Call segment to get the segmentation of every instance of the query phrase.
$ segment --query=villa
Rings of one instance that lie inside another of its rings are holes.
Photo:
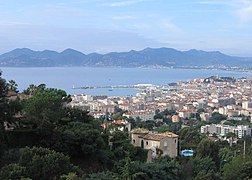
[[[158,134],[153,133],[147,130],[140,129],[136,129],[131,131],[131,141],[134,146],[143,147],[141,148],[147,149],[152,151],[152,158],[158,157],[160,155],[164,156],[167,155],[171,157],[176,157],[178,154],[178,135],[175,134],[171,132],[167,132]]]

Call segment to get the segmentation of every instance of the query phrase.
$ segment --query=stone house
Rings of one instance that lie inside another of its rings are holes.
[[[141,148],[147,149],[152,151],[152,158],[155,158],[159,156],[160,155],[164,156],[167,155],[171,157],[176,157],[178,154],[178,135],[175,134],[171,132],[167,132],[158,134],[152,133],[150,131],[141,129],[136,129],[131,131],[131,141],[134,146],[143,147]]]

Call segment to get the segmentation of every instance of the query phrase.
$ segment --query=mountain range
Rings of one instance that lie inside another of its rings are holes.
[[[6,53],[0,55],[0,66],[3,67],[69,67],[79,66],[100,67],[149,67],[153,66],[160,67],[189,67],[196,66],[200,67],[213,66],[219,67],[223,66],[232,67],[230,66],[248,67],[252,67],[252,57],[239,57],[226,55],[218,51],[213,51],[209,52],[205,51],[192,49],[188,51],[181,51],[171,48],[147,48],[143,50],[138,51],[132,50],[128,52],[112,52],[105,54],[92,53],[90,54],[84,54],[80,52],[73,49],[67,49],[61,52],[52,51],[50,50],[38,51],[34,51],[30,49],[26,48],[19,48]]]

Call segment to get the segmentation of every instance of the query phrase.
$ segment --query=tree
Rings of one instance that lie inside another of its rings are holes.
[[[174,132],[172,133],[177,133],[181,128],[182,127],[180,122],[173,122],[175,123],[170,123],[169,126],[169,131]]]
[[[163,133],[169,131],[169,126],[166,124],[163,125],[157,129],[158,133]]]
[[[252,177],[252,161],[247,161],[249,162],[245,162],[242,166],[240,177],[242,179],[251,179]]]
[[[209,123],[217,124],[221,122],[222,120],[226,120],[227,118],[227,117],[219,113],[215,112],[211,115],[213,116],[209,118]]]
[[[48,179],[57,179],[62,175],[72,172],[79,174],[82,172],[75,166],[70,163],[70,158],[61,153],[44,148],[40,148],[36,147],[30,148],[27,147],[25,148],[20,149],[20,153],[17,162],[4,166],[0,171],[1,178],[0,179],[7,179],[11,176],[15,176],[15,178],[10,178],[11,179],[19,179],[22,177],[29,177],[33,179],[41,180]]]
[[[225,147],[226,148],[221,148],[219,151],[220,165],[220,169],[227,163],[228,163],[232,160],[233,156],[233,150],[232,152],[229,148]]]
[[[76,173],[71,172],[66,175],[62,175],[60,178],[60,180],[81,180],[83,179],[79,177]]]
[[[197,114],[198,112],[199,114],[203,112],[204,112],[206,111],[202,108],[200,108],[197,110]]]
[[[201,140],[202,139],[202,135],[196,130],[192,129],[188,127],[184,127],[186,128],[182,128],[178,133],[180,138],[182,148],[196,148]]]
[[[156,123],[153,121],[147,120],[149,121],[142,122],[143,125],[142,126],[144,129],[153,130],[154,126],[155,128]]]
[[[36,91],[37,87],[36,85],[32,84],[30,84],[28,88],[23,91],[24,94],[30,95],[34,95]]]
[[[52,89],[45,89],[45,90],[37,92],[35,95],[30,98],[26,100],[25,99],[23,111],[24,111],[26,117],[32,121],[35,122],[37,127],[53,128],[59,122],[62,117],[63,111],[63,103],[65,99],[66,98],[67,98],[66,92],[62,90]]]
[[[58,138],[61,138],[61,142],[58,144],[60,148],[59,147],[59,151],[62,146],[66,148],[67,153],[72,156],[76,156],[80,157],[81,156],[85,156],[86,158],[90,157],[95,158],[95,156],[100,152],[98,151],[105,148],[105,143],[101,135],[101,131],[93,126],[92,124],[88,124],[79,122],[71,122],[69,125],[65,126],[60,129],[61,133],[60,137]],[[56,142],[55,142],[51,144],[58,143]],[[57,139],[54,140],[58,141]]]
[[[18,86],[16,82],[13,80],[9,80],[7,84],[8,90],[11,91],[16,92],[17,94],[18,91],[17,86]]]
[[[122,147],[123,144],[129,144],[130,142],[129,137],[128,139],[128,134],[124,133],[126,132],[119,131],[115,131],[114,133],[113,131],[112,137],[110,141],[111,142],[113,143],[113,149],[115,149],[121,147]]]
[[[247,159],[244,160],[242,156],[236,156],[238,157],[234,157],[230,163],[226,163],[223,168],[223,176],[225,179],[232,180],[237,180],[248,179],[252,177],[251,174],[252,162]]]
[[[175,115],[178,113],[174,110],[169,110],[167,109],[162,112],[160,113],[164,116],[168,116],[167,115],[173,116],[171,115]]]
[[[35,95],[36,93],[44,91],[46,89],[46,85],[45,84],[41,84],[37,86],[33,84],[30,84],[27,89],[24,90],[23,93],[29,95]]]
[[[181,169],[178,163],[174,160],[168,157],[163,157],[159,159],[158,159],[152,163],[146,163],[134,162],[130,165],[130,169],[131,175],[136,175],[135,179],[141,180],[145,179],[162,180],[177,180],[181,179]]]
[[[221,179],[219,175],[220,174],[215,173],[213,170],[209,171],[203,170],[199,172],[195,178],[195,180],[219,180]]]
[[[130,158],[127,156],[122,162],[121,166],[119,166],[118,170],[120,175],[118,176],[122,179],[127,180],[133,180],[138,176],[144,174],[143,172],[138,172],[132,173],[132,171],[130,169],[131,164],[135,163],[133,162],[132,162]]]
[[[88,115],[88,112],[77,108],[71,108],[68,107],[64,108],[64,114],[62,119],[61,120],[62,123],[65,124],[69,123],[70,122],[76,122],[89,123],[93,121],[95,119],[92,116]]]
[[[162,114],[159,113],[154,115],[154,119],[163,119],[163,118]]]
[[[203,170],[207,173],[211,171],[215,171],[217,170],[215,164],[215,162],[211,159],[213,158],[207,157],[202,157],[202,158],[199,156],[197,156],[193,158],[189,161],[193,162],[191,164],[193,168],[193,177],[197,177],[199,173]]]
[[[8,90],[8,89],[5,79],[2,79],[1,76],[2,74],[0,70],[0,119],[1,125],[3,125],[3,121],[5,120],[7,109],[7,104],[6,106],[7,101],[6,97]]]
[[[70,161],[69,157],[64,155],[64,154],[44,148],[40,148],[35,147],[31,148],[27,148],[21,149],[20,159],[19,160],[19,164],[27,168],[27,172],[31,177],[33,179],[52,179],[56,177],[60,177],[62,174],[66,174],[70,172],[80,173],[80,170],[75,166],[70,163]]]
[[[12,163],[14,164],[5,165],[5,166],[1,168],[0,173],[0,179],[19,179],[23,177],[26,177],[27,179],[28,175],[25,167],[18,165],[20,164]]]
[[[236,134],[232,132],[228,132],[226,135],[227,138],[236,138],[238,136]]]
[[[2,79],[1,77],[2,73],[0,70],[0,157],[5,147],[5,141],[6,139],[4,125],[4,121],[8,121],[10,118],[9,112],[8,109],[7,100],[6,96],[8,91],[7,85],[5,79]]]
[[[109,171],[102,171],[104,172],[93,173],[88,175],[85,179],[88,180],[99,180],[97,179],[102,180],[113,180],[111,179],[115,180],[119,180],[119,178],[120,180],[119,175]]]
[[[202,139],[198,145],[197,150],[197,152],[198,156],[203,157],[201,158],[208,157],[212,158],[216,165],[218,166],[219,164],[219,144],[216,142],[206,139]]]

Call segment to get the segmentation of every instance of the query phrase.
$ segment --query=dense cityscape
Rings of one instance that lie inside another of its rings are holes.
[[[173,123],[182,123],[182,125],[189,125],[189,120],[193,120],[205,122],[209,122],[210,118],[218,114],[226,117],[213,123],[218,123],[218,125],[207,125],[201,127],[201,133],[208,133],[217,135],[220,138],[226,137],[227,134],[234,133],[237,137],[241,138],[246,135],[250,136],[252,135],[252,131],[250,127],[244,125],[250,125],[252,108],[251,92],[252,79],[244,78],[236,79],[232,77],[222,77],[214,76],[206,79],[195,79],[184,82],[173,83],[165,86],[157,86],[149,84],[138,85],[143,91],[136,94],[136,96],[120,97],[95,96],[87,95],[71,95],[72,100],[68,105],[68,106],[80,108],[89,112],[89,114],[97,118],[109,116],[119,110],[121,111],[124,118],[145,121],[163,122],[162,116],[160,116],[160,112],[169,111],[174,111],[174,114],[167,117],[170,118]],[[236,127],[230,125],[237,124],[246,120],[248,124],[243,125],[239,125]],[[120,123],[129,123],[124,121]]]

